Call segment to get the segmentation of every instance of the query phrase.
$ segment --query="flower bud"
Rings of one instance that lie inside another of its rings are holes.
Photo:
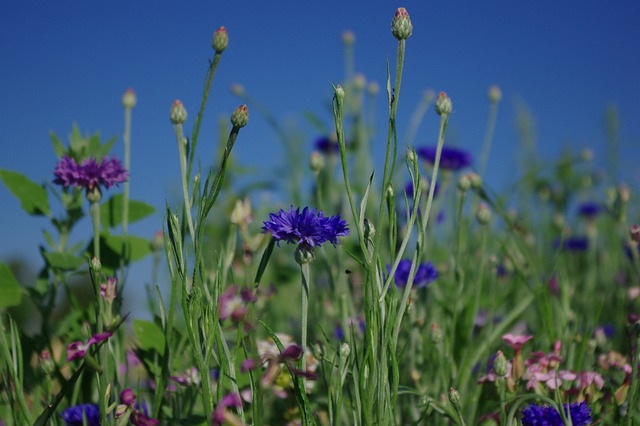
[[[94,256],[91,260],[90,267],[92,270],[94,274],[96,274],[100,272],[102,267],[101,262],[98,258]]]
[[[314,150],[310,155],[309,164],[310,167],[313,172],[316,173],[320,172],[325,166],[325,162],[324,157],[320,152]]]
[[[136,400],[136,396],[134,392],[129,388],[125,388],[120,394],[120,401],[124,404],[130,407],[134,407]]]
[[[345,92],[341,85],[338,84],[334,89],[334,95],[337,99],[340,104],[342,104],[343,101],[345,96]]]
[[[374,96],[378,94],[379,92],[379,85],[377,82],[373,81],[374,82],[370,82],[367,88],[368,93],[370,96]]]
[[[350,354],[350,347],[348,343],[344,342],[343,342],[340,348],[340,354],[341,358],[347,358]]]
[[[244,95],[245,91],[244,87],[241,84],[237,83],[233,83],[232,85],[231,83],[230,89],[231,93],[237,96],[241,96]]]
[[[136,95],[132,88],[128,88],[130,89],[127,89],[122,98],[122,104],[124,108],[130,109],[136,106],[137,100]]]
[[[407,152],[407,160],[412,164],[414,164],[416,160],[416,155],[414,150],[410,148]]]
[[[476,213],[476,218],[478,222],[482,225],[485,225],[489,223],[491,219],[491,212],[485,203],[481,203]]]
[[[295,251],[294,256],[296,262],[300,265],[312,263],[315,259],[315,253],[313,247],[307,247],[303,245],[298,245]]]
[[[185,123],[187,118],[187,112],[180,100],[175,100],[172,105],[170,111],[170,119],[172,124],[176,125]]]
[[[501,101],[502,93],[500,87],[496,85],[493,85],[489,87],[488,92],[488,98],[490,102],[495,104]]]
[[[454,388],[452,386],[449,390],[448,396],[451,403],[455,406],[459,406],[460,400],[460,396],[459,392]]]
[[[640,226],[635,224],[630,227],[630,235],[632,240],[637,243],[640,243]]]
[[[233,126],[239,128],[245,127],[248,122],[249,115],[247,106],[243,104],[236,109],[232,114],[230,119]]]
[[[229,39],[228,37],[228,33],[225,27],[221,25],[214,33],[212,39],[212,47],[218,55],[220,54],[227,48]]]
[[[449,115],[452,111],[452,101],[445,92],[440,92],[436,100],[435,106],[435,110],[438,115]]]
[[[344,45],[348,46],[353,45],[355,41],[355,37],[354,33],[350,30],[344,30],[342,34],[342,41]]]
[[[502,351],[498,351],[495,357],[493,367],[495,374],[501,377],[505,377],[508,372],[508,366],[506,358]]]
[[[391,25],[391,30],[393,35],[398,41],[405,40],[411,36],[413,27],[408,13],[404,7],[401,7],[396,10]]]
[[[353,83],[353,88],[358,91],[363,91],[366,86],[366,78],[363,74],[359,73],[354,76]]]
[[[482,187],[482,179],[478,174],[473,172],[470,172],[466,175],[468,175],[471,185],[471,188],[476,189],[478,189]]]
[[[435,323],[434,323],[430,325],[429,334],[429,338],[432,343],[435,344],[442,342],[443,338],[443,334],[439,324]]]
[[[152,250],[156,252],[160,251],[164,249],[164,232],[161,230],[159,230],[154,233],[153,239],[152,237],[151,244]]]
[[[468,191],[471,186],[471,182],[468,175],[467,174],[460,176],[458,183],[458,189],[463,192],[464,192]]]

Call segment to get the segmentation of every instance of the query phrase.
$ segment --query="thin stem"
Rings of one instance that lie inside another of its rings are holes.
[[[90,204],[90,214],[92,222],[93,232],[93,243],[94,257],[100,260],[100,212],[99,203],[96,201],[92,201]],[[98,290],[96,294],[100,294]]]
[[[303,354],[301,358],[301,370],[304,374],[306,371],[306,359],[308,324],[308,304],[309,290],[310,272],[309,263],[301,263],[300,268],[301,266],[302,292],[302,305],[301,343],[303,351]],[[303,390],[306,389],[306,379],[303,373],[301,377]]]
[[[193,222],[191,215],[191,205],[188,186],[187,162],[182,125],[177,123],[174,127],[176,137],[178,145],[182,187],[184,203],[185,217],[186,215],[190,235],[193,243],[195,244],[195,234]]]
[[[491,102],[489,112],[489,116],[487,122],[487,128],[486,128],[484,140],[479,163],[480,165],[479,169],[481,177],[484,177],[492,144],[495,127],[497,119],[498,103],[496,102]]]

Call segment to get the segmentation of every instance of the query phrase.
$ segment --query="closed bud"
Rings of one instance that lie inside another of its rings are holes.
[[[496,85],[493,85],[489,87],[488,92],[488,98],[491,103],[496,103],[500,102],[502,95],[502,93],[500,87]]]
[[[440,92],[436,100],[435,106],[435,110],[438,115],[449,115],[452,111],[452,101],[445,92]]]
[[[508,366],[506,358],[502,351],[498,351],[495,356],[493,368],[495,374],[501,377],[505,377],[508,372]]]
[[[355,37],[354,33],[350,30],[344,30],[342,34],[342,42],[347,46],[353,45],[355,41]]]
[[[374,96],[378,94],[379,92],[379,85],[378,83],[374,81],[375,82],[370,82],[367,88],[368,93],[370,96]]]
[[[482,225],[485,225],[489,223],[491,219],[491,212],[485,203],[481,203],[476,213],[476,218],[478,222]]]
[[[362,74],[360,73],[354,76],[353,85],[354,89],[358,91],[363,91],[366,86],[366,77]]]
[[[458,189],[463,192],[464,192],[468,191],[471,186],[471,182],[468,175],[466,174],[460,177],[458,181]]]
[[[430,325],[429,333],[429,337],[430,341],[434,344],[439,344],[443,339],[443,334],[439,324],[435,323],[434,323]]]
[[[460,402],[460,395],[458,391],[454,388],[452,386],[449,390],[448,396],[451,403],[455,406],[459,406]]]
[[[228,33],[225,27],[221,25],[214,33],[212,39],[212,46],[216,53],[220,54],[227,48],[229,39],[228,37]]]
[[[316,173],[320,172],[325,166],[325,161],[324,157],[321,153],[317,151],[313,151],[310,156],[309,163],[309,165],[312,171]]]
[[[122,98],[122,104],[124,108],[130,109],[136,106],[137,100],[136,95],[132,88],[128,88],[130,89],[127,89]]]
[[[170,119],[172,124],[176,125],[185,123],[187,118],[187,112],[184,106],[180,100],[175,100],[172,105],[170,111]]]
[[[341,85],[337,85],[334,89],[334,95],[340,104],[342,104],[343,101],[345,96],[345,92]]]
[[[407,160],[412,164],[414,164],[416,160],[416,155],[413,149],[409,149],[407,152]]]
[[[638,225],[632,225],[630,228],[630,236],[633,241],[637,243],[640,243],[640,226]]]
[[[471,183],[471,187],[474,189],[478,189],[482,187],[482,179],[477,173],[471,172],[467,174]]]
[[[404,7],[401,7],[396,10],[391,25],[391,30],[394,37],[399,41],[408,39],[411,36],[413,27],[408,13]]]
[[[94,274],[96,274],[100,272],[102,267],[101,262],[97,257],[93,257],[91,260],[90,266]]]
[[[233,126],[239,128],[245,127],[248,122],[249,115],[247,106],[243,104],[236,109],[232,114],[230,119]]]
[[[345,342],[341,344],[340,350],[340,354],[341,358],[347,358],[350,354],[350,347],[348,343]]]
[[[389,199],[392,199],[394,196],[395,195],[393,187],[390,183],[387,187],[386,194]]]

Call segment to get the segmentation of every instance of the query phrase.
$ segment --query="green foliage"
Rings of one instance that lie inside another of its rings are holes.
[[[26,213],[30,215],[40,216],[41,215],[48,216],[51,214],[46,190],[41,186],[35,183],[22,174],[7,170],[0,170],[0,178],[12,194],[17,197]]]
[[[122,224],[122,220],[123,198],[122,194],[116,194],[101,204],[100,209],[101,220],[104,225],[105,226],[112,229]],[[133,223],[143,219],[151,215],[155,212],[155,208],[148,204],[141,201],[129,200],[129,212],[128,223]]]
[[[22,300],[23,290],[6,263],[0,263],[0,311],[13,306],[18,306]]]
[[[155,350],[158,354],[163,355],[165,348],[165,338],[162,329],[156,324],[152,322],[138,319],[134,319],[132,329],[139,345],[142,350]]]

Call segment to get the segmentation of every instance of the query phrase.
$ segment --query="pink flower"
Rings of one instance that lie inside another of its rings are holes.
[[[533,335],[520,335],[506,334],[501,337],[508,345],[512,347],[515,352],[519,352],[524,343],[525,343],[533,338]]]
[[[91,346],[95,344],[99,343],[107,339],[112,336],[113,332],[105,332],[103,333],[97,333],[92,336],[86,344],[78,341],[67,344],[66,351],[67,349],[67,361],[69,362],[75,359],[80,359],[84,357]]]

